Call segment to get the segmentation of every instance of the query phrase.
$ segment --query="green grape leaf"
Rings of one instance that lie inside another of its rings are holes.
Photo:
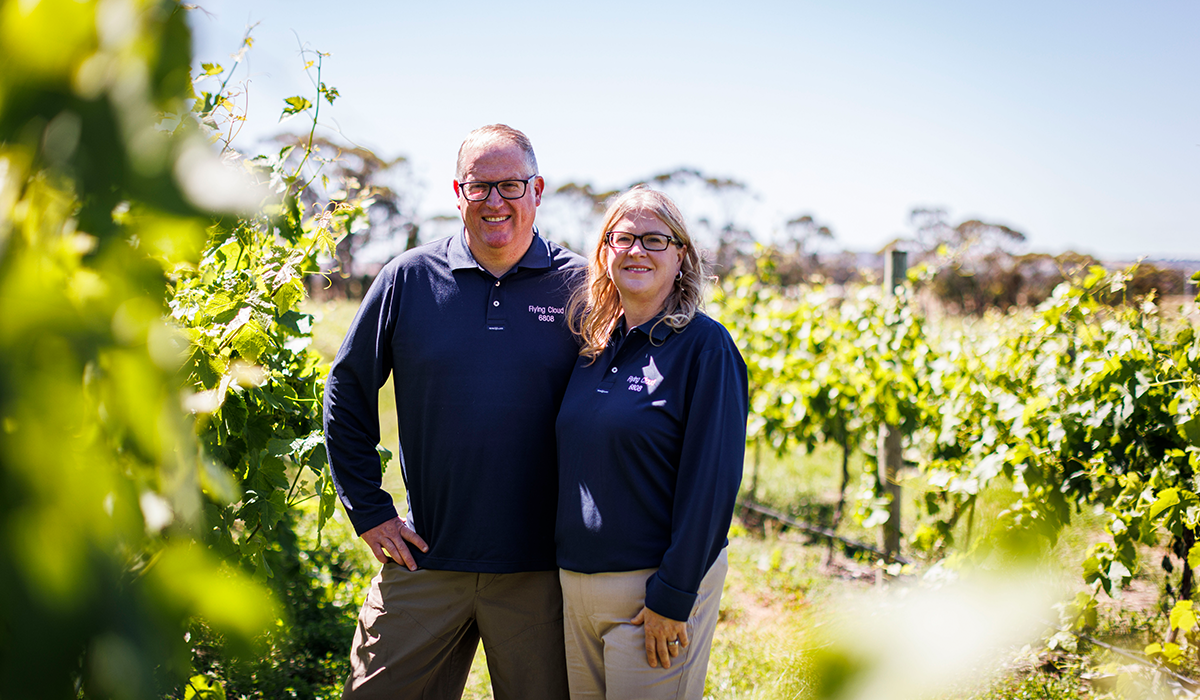
[[[262,502],[262,507],[260,517],[260,521],[265,529],[273,530],[278,523],[282,520],[288,508],[286,502],[286,493],[282,488],[272,492],[268,498]],[[286,488],[286,479],[283,487]]]
[[[220,290],[211,295],[203,306],[204,316],[216,323],[228,323],[234,319],[239,305],[238,300],[225,290]]]
[[[292,454],[293,450],[292,448],[293,442],[277,438],[271,438],[267,444],[267,451],[270,456],[275,457],[284,457]]]
[[[284,462],[276,457],[268,455],[261,460],[251,480],[255,492],[259,494],[271,492],[275,489],[286,489],[289,485],[286,475],[286,466]]]
[[[1179,490],[1175,488],[1169,488],[1161,491],[1158,498],[1152,505],[1149,511],[1149,515],[1150,519],[1155,519],[1166,510],[1180,504]]]
[[[386,470],[394,456],[392,452],[382,445],[377,445],[376,450],[380,457],[381,465],[381,472]]]
[[[1182,437],[1186,439],[1191,446],[1196,447],[1200,447],[1200,415],[1196,415],[1185,421],[1177,425],[1178,429]]]
[[[271,439],[281,437],[287,430],[286,425],[278,425],[272,415],[256,412],[248,417],[242,437],[249,449],[254,450],[263,450]],[[291,439],[289,434],[286,439]]]
[[[235,392],[227,395],[219,411],[219,417],[223,422],[226,429],[230,435],[240,435],[245,429],[249,413],[243,398]]]
[[[307,436],[295,438],[290,444],[290,451],[294,454],[302,458],[311,453],[316,447],[324,445],[324,435],[322,430],[315,430]]]
[[[275,293],[273,298],[276,308],[276,313],[280,315],[284,314],[291,310],[304,296],[304,288],[302,282],[298,279],[294,278],[281,285]]]
[[[319,495],[318,518],[318,546],[319,544],[320,531],[328,520],[333,517],[336,508],[337,498],[336,490],[330,474],[326,469],[318,478],[315,486]]]
[[[281,115],[280,122],[286,117],[291,116],[308,109],[312,107],[312,103],[307,99],[301,96],[294,96],[285,99],[286,106]]]
[[[1163,655],[1169,663],[1177,663],[1182,655],[1183,651],[1179,644],[1171,642],[1169,642],[1162,646],[1162,653]]]
[[[224,688],[219,680],[203,675],[195,675],[189,679],[184,691],[184,700],[226,700],[227,696]]]
[[[257,362],[270,343],[270,338],[256,320],[250,319],[238,330],[232,341],[233,348],[238,352],[240,356],[251,362]]]
[[[1177,602],[1171,611],[1169,617],[1171,627],[1177,629],[1182,632],[1186,633],[1197,627],[1197,619],[1193,607],[1193,601],[1189,600],[1183,600]]]
[[[1187,556],[1188,566],[1192,568],[1200,567],[1200,543],[1192,546]]]

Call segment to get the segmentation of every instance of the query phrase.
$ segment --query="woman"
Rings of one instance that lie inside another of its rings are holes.
[[[563,591],[568,673],[572,698],[701,698],[727,563],[724,548],[742,472],[748,397],[746,367],[727,330],[700,311],[706,271],[675,204],[661,193],[638,186],[612,201],[590,262],[588,283],[571,298],[567,311],[572,330],[580,336],[582,346],[556,424],[560,473],[556,541]]]

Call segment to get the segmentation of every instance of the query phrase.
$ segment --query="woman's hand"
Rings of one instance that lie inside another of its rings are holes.
[[[631,621],[632,625],[644,625],[647,661],[652,668],[660,665],[665,669],[670,668],[672,658],[676,657],[681,649],[688,646],[687,627],[686,623],[662,616],[648,608],[644,607]]]

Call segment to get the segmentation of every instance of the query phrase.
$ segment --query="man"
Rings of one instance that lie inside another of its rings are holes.
[[[533,225],[544,187],[531,144],[523,133],[501,124],[472,131],[460,148],[454,186],[463,223],[463,233],[406,251],[385,267],[368,292],[332,366],[324,399],[326,442],[337,491],[356,530],[384,565],[368,591],[353,644],[344,698],[460,698],[479,639],[483,641],[496,698],[567,698],[561,599],[553,542],[557,491],[555,419],[578,348],[563,319],[567,297],[584,270],[582,258],[540,238]],[[407,515],[402,518],[380,484],[378,390],[393,373],[400,438],[400,463],[407,492]]]

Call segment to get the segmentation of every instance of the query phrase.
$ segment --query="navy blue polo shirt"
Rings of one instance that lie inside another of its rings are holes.
[[[646,607],[680,622],[689,618],[701,581],[725,545],[742,473],[748,406],[747,368],[725,327],[699,313],[680,332],[652,321],[625,332],[619,326],[607,348],[591,363],[582,357],[577,361],[557,420],[559,483],[556,535],[558,565],[579,573],[617,572],[659,567],[647,582]]]
[[[398,515],[390,495],[382,489],[379,455],[378,391],[393,374],[400,439],[400,465],[408,494],[408,522],[430,547],[428,554],[409,547],[418,564],[423,568],[498,573],[555,569],[553,533],[557,490],[555,419],[579,346],[565,325],[564,312],[571,287],[583,277],[585,260],[537,235],[517,265],[497,280],[474,260],[461,233],[409,250],[390,262],[372,284],[331,367],[325,394],[325,440],[336,489],[356,530],[360,534]]]

